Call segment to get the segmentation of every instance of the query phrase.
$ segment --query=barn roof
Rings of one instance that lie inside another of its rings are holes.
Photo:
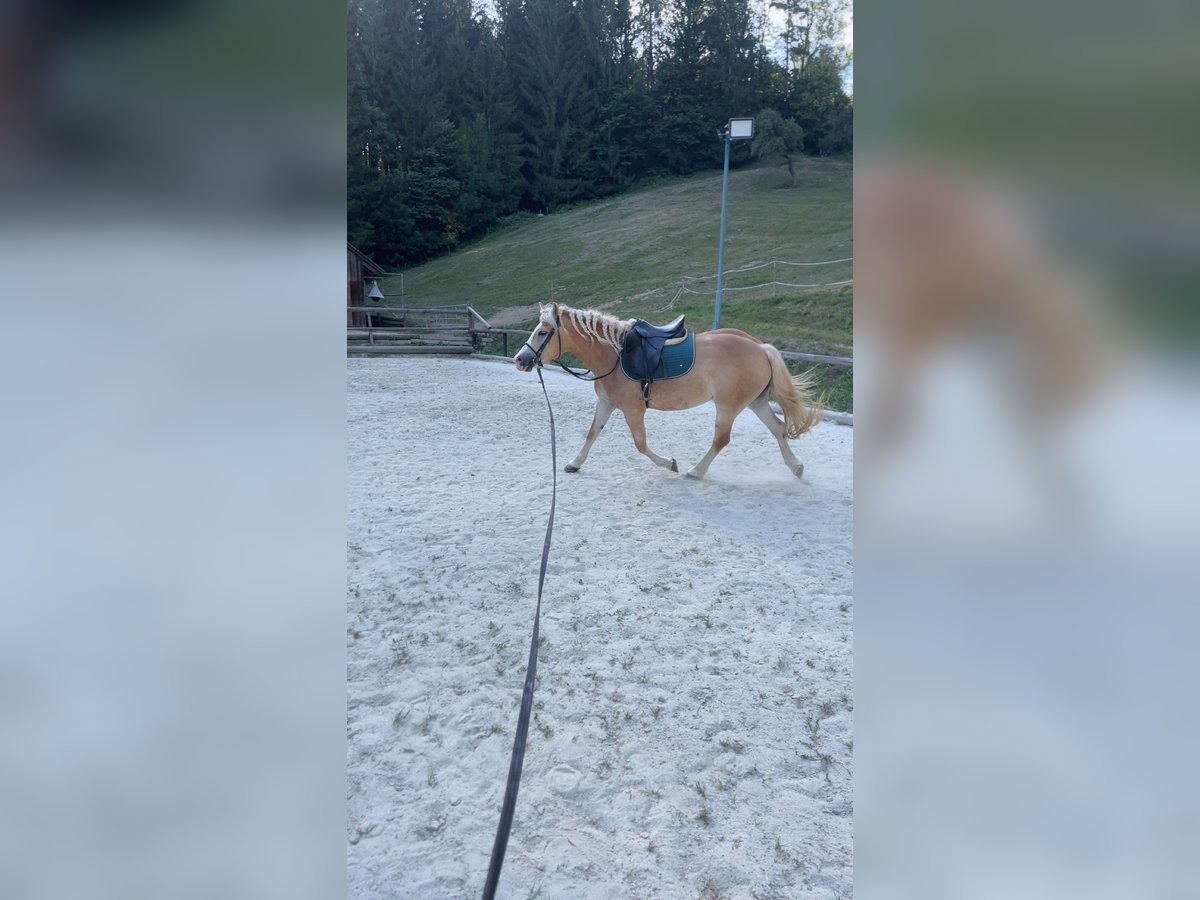
[[[379,276],[384,274],[384,269],[372,260],[365,254],[353,245],[347,242],[348,251],[357,257],[360,261],[362,265],[364,274],[371,276]]]

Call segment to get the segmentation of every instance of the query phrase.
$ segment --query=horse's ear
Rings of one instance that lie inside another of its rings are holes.
[[[555,302],[551,302],[551,311],[553,316],[556,321],[559,317],[559,305]]]

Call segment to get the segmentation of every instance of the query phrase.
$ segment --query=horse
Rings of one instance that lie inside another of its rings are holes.
[[[856,169],[855,200],[856,289],[854,306],[856,340],[876,362],[858,384],[863,427],[859,429],[854,471],[860,497],[884,496],[870,486],[913,435],[914,414],[930,391],[929,367],[950,353],[966,357],[996,391],[990,417],[1007,417],[1035,491],[1063,511],[1080,502],[1083,485],[1061,439],[1070,435],[1071,415],[1085,412],[1115,375],[1118,356],[1115,340],[1101,314],[1101,302],[1064,262],[1051,254],[1036,222],[1019,198],[966,172],[954,174],[942,166],[900,161]],[[892,477],[908,478],[892,468]]]
[[[730,441],[733,420],[748,406],[775,437],[785,464],[796,477],[803,477],[803,464],[793,453],[787,442],[808,431],[820,420],[823,404],[811,398],[811,376],[791,377],[779,350],[738,329],[722,328],[695,335],[695,360],[690,370],[680,376],[654,381],[648,400],[639,381],[625,375],[619,362],[626,337],[635,322],[595,310],[579,310],[553,303],[539,307],[539,323],[513,359],[518,371],[530,372],[544,359],[555,360],[569,352],[590,368],[597,398],[593,419],[581,451],[564,469],[571,474],[579,471],[614,409],[621,409],[638,451],[659,466],[678,473],[677,460],[657,455],[647,445],[644,423],[645,409],[684,410],[712,401],[716,407],[714,435],[709,451],[685,475],[702,479],[714,459]],[[776,416],[768,401],[772,393],[783,411],[783,421]]]

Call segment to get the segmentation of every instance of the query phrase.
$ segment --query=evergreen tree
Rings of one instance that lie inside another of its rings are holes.
[[[666,0],[641,0],[635,22],[642,53],[644,80],[648,87],[654,87],[656,76],[656,63],[662,53],[662,48],[665,43],[664,28],[664,19],[667,6]]]
[[[349,0],[347,20],[348,238],[385,265],[409,265],[450,250],[519,209],[550,210],[563,204],[607,194],[648,176],[685,174],[721,164],[720,132],[728,118],[758,109],[760,137],[775,133],[773,113],[783,124],[785,153],[793,153],[795,121],[802,128],[805,153],[841,153],[852,147],[852,107],[840,84],[847,57],[833,41],[847,0],[773,0],[787,14],[783,38],[787,53],[782,62],[772,58],[759,0],[619,0],[495,0],[494,14],[475,0]],[[780,155],[766,137],[755,145],[760,156]],[[752,148],[739,141],[733,161],[748,159]]]
[[[850,102],[842,87],[843,60],[840,53],[831,48],[822,48],[812,55],[803,71],[796,75],[789,103],[790,110],[805,132],[805,152],[827,155],[849,149],[845,118]]]

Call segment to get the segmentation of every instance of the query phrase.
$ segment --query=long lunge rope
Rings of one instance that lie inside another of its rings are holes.
[[[553,413],[545,386],[539,361],[538,374],[549,412],[553,485],[551,504],[542,553],[538,581],[537,598],[527,670],[505,792],[483,893],[483,900],[493,900],[497,886],[512,824],[522,769],[535,682],[542,594],[554,521],[557,483],[556,443]]]

